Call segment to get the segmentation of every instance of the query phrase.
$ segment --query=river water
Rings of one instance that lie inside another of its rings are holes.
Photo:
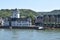
[[[0,40],[60,40],[60,29],[48,30],[39,30],[27,29],[0,29]]]

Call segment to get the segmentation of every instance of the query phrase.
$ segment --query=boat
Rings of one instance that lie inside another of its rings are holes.
[[[44,28],[45,27],[39,26],[38,25],[38,30],[43,30]]]

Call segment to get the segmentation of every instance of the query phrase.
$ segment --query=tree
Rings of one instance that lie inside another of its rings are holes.
[[[32,24],[34,24],[35,16],[36,15],[34,15],[31,13],[27,16],[31,18],[32,22]]]

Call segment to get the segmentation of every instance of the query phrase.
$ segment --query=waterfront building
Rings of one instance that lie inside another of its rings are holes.
[[[56,14],[56,15],[44,15],[44,26],[46,26],[46,27],[60,27],[60,21],[59,20],[60,20],[60,14]],[[48,16],[45,18],[45,16]],[[46,19],[46,22],[45,22]],[[48,18],[47,18],[48,17]],[[47,18],[47,19],[46,18]]]
[[[46,15],[41,16],[43,17],[39,16],[35,19],[35,25],[39,25],[41,26],[43,23],[44,28],[45,27],[60,27],[60,14],[52,14],[54,15],[50,14],[46,14]],[[40,24],[41,24],[41,25],[40,25]]]
[[[12,18],[10,19],[11,23],[11,26],[21,26],[19,27],[23,26],[21,27],[26,26],[30,27],[32,25],[31,20],[30,18]]]
[[[39,16],[35,19],[35,25],[38,26],[43,26],[43,15]]]

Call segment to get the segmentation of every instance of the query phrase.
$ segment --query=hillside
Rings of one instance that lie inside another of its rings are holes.
[[[19,9],[20,11],[21,16],[27,16],[31,15],[36,16],[38,15],[37,12],[34,11],[29,9]],[[11,13],[12,8],[11,10],[7,9],[1,9],[0,12],[0,17],[8,17],[12,14]]]
[[[38,12],[39,15],[55,15],[60,14],[60,10],[52,10],[54,11],[46,12]]]
[[[55,10],[48,12],[36,12],[32,10],[28,9],[19,9],[21,17],[22,16],[28,16],[35,17],[41,15],[49,15],[50,14],[51,15],[60,14],[60,10]],[[1,9],[0,12],[0,17],[8,17],[12,14],[11,13],[12,8],[11,10],[7,9]]]

